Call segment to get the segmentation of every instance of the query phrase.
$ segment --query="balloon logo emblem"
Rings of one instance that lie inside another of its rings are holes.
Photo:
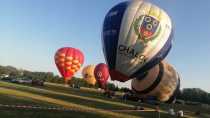
[[[143,40],[145,42],[155,39],[155,38],[159,33],[161,28],[160,27],[160,22],[158,20],[151,16],[146,15],[142,15],[144,16],[140,16],[139,19],[138,17],[134,23],[134,28],[135,32],[138,36],[138,39]]]
[[[102,77],[102,73],[100,72],[97,73],[98,77],[102,78],[100,77]]]

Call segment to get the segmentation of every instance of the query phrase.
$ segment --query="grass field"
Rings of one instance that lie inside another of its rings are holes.
[[[48,107],[54,107],[67,108],[71,110],[69,111],[42,110],[36,109],[28,109],[6,108],[0,108],[0,116],[3,118],[19,118],[17,117],[26,118],[71,118],[69,117],[78,118],[91,118],[95,117],[100,118],[158,118],[158,114],[154,111],[149,110],[154,110],[155,106],[148,105],[144,105],[145,109],[149,111],[137,111],[127,112],[121,110],[133,110],[136,104],[135,102],[127,101],[126,102],[119,99],[112,99],[104,97],[98,90],[86,88],[76,89],[64,87],[63,85],[48,83],[43,87],[38,88],[22,85],[4,82],[0,81],[0,104],[21,105],[28,105]],[[201,110],[204,112],[202,116],[194,116],[193,113],[198,108],[194,108],[187,106],[184,107],[176,105],[177,109],[186,109],[187,113],[186,117],[194,117],[209,118],[210,115],[208,115],[209,111],[205,109]],[[164,110],[168,109],[169,106],[165,105],[161,106],[162,110],[160,114],[161,118],[170,118],[173,116],[168,115]]]

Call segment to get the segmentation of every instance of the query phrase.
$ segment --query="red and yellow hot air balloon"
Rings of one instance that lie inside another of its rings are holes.
[[[64,78],[65,80],[65,84],[67,84],[67,83],[72,77],[81,67],[84,62],[84,56],[82,52],[78,49],[70,47],[64,47],[62,48],[61,48],[56,52],[55,57],[55,62],[58,69],[60,73]]]

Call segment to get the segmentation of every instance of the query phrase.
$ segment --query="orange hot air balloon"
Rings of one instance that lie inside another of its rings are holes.
[[[58,69],[60,73],[64,78],[65,80],[65,84],[67,84],[67,83],[72,77],[80,68],[84,62],[84,56],[82,52],[78,49],[77,49],[70,47],[63,47],[65,48],[61,48],[56,52],[55,57],[55,62]]]

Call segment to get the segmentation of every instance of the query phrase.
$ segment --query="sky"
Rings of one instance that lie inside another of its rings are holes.
[[[85,62],[83,66],[90,64],[97,64],[101,62],[105,62],[102,50],[101,37],[102,24],[105,16],[109,9],[125,0],[0,0],[0,65],[6,66],[7,65],[11,65],[20,69],[24,69],[34,71],[54,72],[55,74],[59,74],[54,63],[54,55],[57,50],[58,49],[65,46],[79,48],[85,55]],[[181,84],[182,88],[200,88],[210,93],[210,22],[210,0],[204,0],[200,1],[192,0],[146,0],[151,2],[164,9],[169,15],[173,21],[174,35],[174,40],[172,49],[166,59],[170,64],[174,66],[181,76]],[[129,87],[130,83],[128,82],[124,83],[114,82],[116,85]],[[75,76],[81,76],[80,71]]]

